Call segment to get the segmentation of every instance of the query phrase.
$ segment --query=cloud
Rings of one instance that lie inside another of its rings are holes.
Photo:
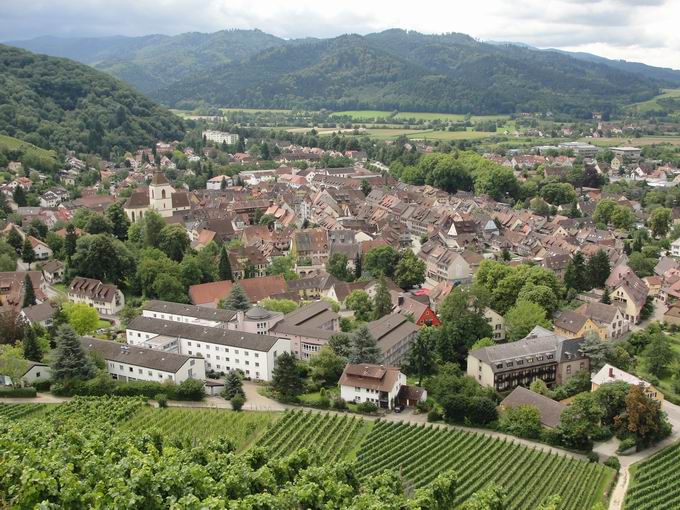
[[[433,3],[426,8],[407,0],[344,0],[340,2],[322,2],[318,0],[146,0],[1,0],[0,33],[3,40],[26,39],[41,35],[84,36],[120,35],[136,36],[154,33],[175,34],[191,31],[209,32],[228,28],[259,29],[284,38],[331,37],[346,33],[368,33],[394,27],[417,30],[425,33],[462,32],[481,39],[521,42],[540,47],[566,48],[587,51],[596,47],[604,56],[637,60],[679,68],[680,40],[675,25],[680,16],[680,0],[497,0],[451,0]]]

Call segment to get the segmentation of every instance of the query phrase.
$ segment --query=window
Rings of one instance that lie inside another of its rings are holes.
[[[199,344],[198,342],[196,345],[197,348],[200,348],[201,346],[200,342]]]
[[[122,364],[120,366],[119,364],[119,369],[122,370],[124,370],[124,368]]]
[[[257,358],[259,358],[259,353],[254,353],[254,357]]]
[[[249,365],[249,361],[247,360],[245,360],[245,365]]]
[[[569,374],[571,374],[572,370],[571,369],[571,365],[567,365],[566,369],[566,373]]]
[[[554,355],[550,354],[548,356],[547,354],[547,359],[553,359],[554,357]]]
[[[533,357],[531,357],[527,359],[528,364],[529,363],[533,363],[534,360]]]
[[[507,362],[506,365],[507,367],[511,367],[513,366],[513,362]]]
[[[140,367],[138,370],[139,375],[140,374],[144,373],[143,372],[143,371]]]
[[[133,372],[133,367],[129,367],[129,372]]]
[[[36,375],[37,378],[40,378],[41,374],[40,372],[37,372]]]
[[[496,364],[496,368],[499,369],[503,368],[503,364],[501,362],[500,364]]]
[[[189,341],[187,342],[188,346],[192,346],[192,345],[191,341]]]
[[[537,360],[540,361],[544,360],[543,359],[543,356],[537,356]]]
[[[517,360],[516,362],[518,366],[521,365],[523,365],[523,360]]]
[[[194,366],[195,362],[194,358],[193,360],[192,358],[190,361],[190,366]]]
[[[239,350],[237,348],[236,350],[235,348],[234,353],[238,355],[239,354]]]

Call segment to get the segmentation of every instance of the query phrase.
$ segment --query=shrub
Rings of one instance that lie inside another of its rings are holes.
[[[618,448],[617,449],[617,453],[622,453],[634,447],[636,447],[637,444],[635,438],[631,437],[625,437],[620,443]]]
[[[245,402],[245,398],[240,394],[236,394],[231,400],[231,406],[234,411],[240,411],[242,408]]]
[[[32,386],[37,390],[35,391],[41,392],[50,391],[51,381],[47,380],[42,380],[44,381],[37,381],[33,383],[32,382]]]
[[[205,394],[202,381],[195,379],[187,379],[178,385],[175,396],[176,400],[187,400],[194,401],[203,400]]]
[[[330,398],[325,395],[321,395],[316,402],[316,404],[319,408],[324,409],[328,409],[331,405],[331,403]]]
[[[160,393],[156,395],[155,395],[154,399],[158,404],[159,408],[166,408],[168,405],[168,398],[166,394]]]
[[[620,462],[618,458],[619,457],[613,456],[607,459],[604,463],[604,465],[612,468],[619,472],[620,469]]]
[[[362,402],[357,405],[357,411],[362,413],[369,414],[375,413],[378,409],[376,405],[372,403],[368,402]]]
[[[417,402],[416,407],[417,410],[421,413],[425,413],[429,412],[432,408],[432,402],[428,400],[424,400],[426,401],[421,401]]]
[[[441,421],[443,417],[441,410],[435,407],[433,407],[428,413],[427,418],[429,422],[434,422]]]
[[[592,436],[593,441],[606,441],[612,438],[613,434],[612,430],[606,426],[598,427]]]
[[[589,451],[586,456],[589,462],[591,463],[595,463],[599,462],[599,456],[596,452],[590,451]]]
[[[332,407],[337,410],[347,410],[348,408],[347,403],[344,399],[340,397],[336,397],[333,401],[332,403]]]
[[[11,387],[0,387],[0,398],[30,398],[35,397],[37,393],[35,387],[30,386],[28,387],[21,387],[17,388]]]

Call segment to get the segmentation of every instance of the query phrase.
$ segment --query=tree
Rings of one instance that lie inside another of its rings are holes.
[[[370,321],[373,309],[373,305],[368,293],[363,290],[358,289],[351,292],[345,301],[346,307],[354,312],[354,316],[357,320],[364,321]]]
[[[188,301],[188,297],[185,288],[180,280],[169,274],[165,273],[161,273],[154,279],[152,287],[153,293],[155,296],[164,301],[168,301],[180,303],[185,303]]]
[[[84,350],[76,333],[73,328],[67,325],[62,325],[58,330],[55,338],[56,348],[51,366],[52,372],[52,378],[56,381],[62,381],[72,379],[89,379],[94,377],[96,369],[94,363]]]
[[[436,336],[436,331],[430,327],[423,327],[418,332],[416,338],[411,345],[409,352],[407,356],[406,365],[409,371],[418,377],[418,386],[422,385],[423,377],[430,375],[435,372],[436,366],[435,354]]]
[[[572,288],[579,292],[589,289],[588,281],[589,279],[584,256],[581,252],[577,252],[573,257],[571,261],[569,262],[565,271],[564,282],[567,288]]]
[[[572,404],[563,410],[560,416],[559,430],[566,445],[575,448],[584,449],[589,448],[592,444],[592,437],[599,428],[603,413],[592,393],[584,393],[576,396]]]
[[[18,185],[15,189],[13,193],[13,199],[17,206],[21,207],[25,207],[27,204],[26,194],[22,186]]]
[[[404,289],[409,289],[425,282],[425,262],[415,255],[412,250],[408,249],[402,252],[394,273],[394,280],[397,285]]]
[[[25,329],[24,337],[22,342],[23,352],[23,356],[28,360],[37,362],[41,362],[43,357],[43,353],[34,328],[28,325]]]
[[[237,283],[232,285],[229,295],[220,303],[221,307],[230,310],[240,310],[244,311],[250,309],[250,302],[243,288]]]
[[[605,251],[600,249],[588,259],[587,272],[591,285],[596,288],[604,288],[606,280],[607,280],[610,274],[611,270],[609,258]]]
[[[130,222],[124,211],[122,204],[120,202],[116,202],[109,207],[106,211],[106,215],[112,226],[112,234],[121,241],[125,241],[127,239]]]
[[[362,326],[351,336],[351,350],[348,358],[348,362],[354,364],[368,363],[373,364],[377,364],[382,358],[382,354],[375,339],[371,334],[367,326]]]
[[[363,266],[362,255],[360,251],[355,257],[354,264],[354,275],[355,279],[357,279],[361,278],[363,270]]]
[[[363,178],[361,182],[361,190],[365,197],[366,196],[372,191],[372,187],[367,179]]]
[[[620,431],[634,435],[639,447],[647,447],[670,434],[671,428],[661,408],[660,403],[646,396],[639,385],[631,385],[625,400],[626,407],[625,412],[614,418],[614,424]]]
[[[266,142],[265,142],[261,144],[260,149],[260,155],[263,160],[270,160],[271,158],[271,154],[269,146]]]
[[[103,215],[96,213],[92,213],[89,217],[83,228],[87,233],[93,234],[112,233],[113,229],[113,225],[109,219]]]
[[[478,340],[473,344],[472,345],[469,350],[472,351],[482,348],[486,347],[490,347],[496,345],[496,343],[492,338],[486,337]]]
[[[165,222],[160,214],[153,210],[149,210],[145,214],[141,223],[142,227],[143,240],[145,247],[158,247],[160,238],[161,231],[165,225]]]
[[[135,259],[127,246],[109,234],[84,235],[77,240],[75,253],[71,260],[71,268],[72,274],[101,280],[119,285],[124,283],[126,279],[132,277],[135,271]]]
[[[346,363],[346,359],[339,355],[330,347],[326,345],[322,347],[318,355],[311,358],[309,362],[310,370],[310,376],[313,382],[321,386],[328,387],[333,387],[337,385]]]
[[[348,269],[348,259],[346,255],[338,252],[329,257],[326,263],[326,271],[337,278],[344,281],[351,281],[352,277],[351,273]]]
[[[271,386],[273,391],[280,395],[285,400],[294,400],[298,396],[304,392],[305,386],[298,360],[292,353],[285,352],[277,358],[272,374],[272,381]]]
[[[99,321],[99,315],[96,309],[83,303],[63,303],[62,308],[67,318],[69,325],[80,335],[85,335],[94,332],[97,328]]]
[[[665,334],[662,333],[654,335],[644,351],[644,357],[646,362],[647,370],[656,377],[662,377],[668,367],[673,362],[675,355],[668,338]]]
[[[546,311],[540,306],[534,303],[523,300],[518,300],[516,304],[509,310],[505,316],[507,337],[508,341],[515,341],[525,337],[537,325],[548,328],[550,327],[550,323],[546,317]]]
[[[609,288],[605,286],[601,300],[601,303],[606,304],[611,304],[611,297]]]
[[[3,345],[0,345],[0,364],[2,368],[3,375],[9,378],[13,387],[18,388],[22,386],[22,378],[29,368],[29,364],[26,359],[22,356],[22,349],[17,346],[7,344]]]
[[[652,235],[656,237],[663,237],[668,233],[670,225],[672,221],[672,210],[664,207],[658,207],[651,212],[648,221],[648,225],[652,231]]]
[[[535,393],[552,398],[552,393],[547,386],[545,382],[542,379],[538,378],[531,382],[529,389]]]
[[[295,261],[291,256],[282,256],[278,257],[274,257],[271,264],[267,269],[267,274],[272,275],[283,275],[286,280],[295,280],[299,278],[299,275],[294,271]]]
[[[540,413],[537,407],[532,405],[522,405],[514,407],[508,407],[503,410],[500,415],[499,426],[502,431],[522,438],[535,439],[539,437],[542,429],[541,418]]]
[[[392,309],[392,301],[388,290],[386,281],[384,277],[381,277],[378,282],[373,300],[373,320],[377,320],[391,313]]]
[[[185,227],[183,225],[175,224],[163,226],[158,236],[158,248],[166,254],[171,259],[178,262],[181,261],[185,253],[190,248],[190,240]]]
[[[345,359],[349,357],[351,350],[351,340],[350,336],[346,333],[334,333],[330,338],[328,342],[328,346],[339,356]]]
[[[519,293],[517,297],[518,300],[525,300],[536,304],[540,306],[545,310],[547,314],[551,314],[557,310],[559,304],[558,299],[553,290],[549,287],[545,285],[525,285]]]
[[[399,255],[395,249],[387,245],[373,248],[367,252],[364,258],[364,269],[369,272],[372,276],[377,277],[381,275],[388,277],[392,276],[399,260]]]
[[[36,259],[36,255],[33,248],[28,236],[24,239],[21,256],[24,263],[28,264],[28,268],[30,271],[30,266]]]
[[[25,274],[23,286],[24,294],[22,308],[35,305],[36,303],[36,297],[34,288],[30,277],[28,272]]]
[[[222,245],[219,258],[218,265],[218,276],[220,280],[226,280],[233,281],[233,276],[230,262],[229,258],[228,253],[224,245]]]
[[[64,240],[64,253],[69,260],[76,252],[76,247],[77,237],[75,227],[73,224],[69,223],[66,228],[66,232]]]
[[[224,380],[225,384],[225,387],[221,395],[221,396],[227,400],[233,399],[236,395],[240,395],[245,396],[242,379],[239,373],[235,370],[230,370],[226,375]]]
[[[7,236],[7,243],[15,249],[16,254],[20,254],[21,250],[23,246],[23,240],[21,236],[18,232],[16,228],[12,227],[9,232]]]

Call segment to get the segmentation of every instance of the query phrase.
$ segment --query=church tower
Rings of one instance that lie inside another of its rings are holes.
[[[149,186],[149,204],[150,208],[155,210],[162,216],[167,217],[172,216],[172,195],[175,191],[167,179],[163,172],[159,170],[155,170],[153,174],[152,180]]]

